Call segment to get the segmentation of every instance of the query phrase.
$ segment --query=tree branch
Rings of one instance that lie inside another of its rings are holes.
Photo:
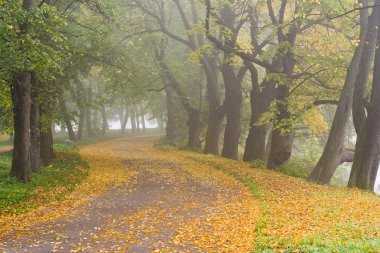
[[[372,8],[379,7],[380,5],[370,5],[372,6],[357,7],[343,13],[336,16],[331,17],[327,17],[328,21],[332,21],[331,20],[339,18],[347,15],[353,12],[362,10]]]

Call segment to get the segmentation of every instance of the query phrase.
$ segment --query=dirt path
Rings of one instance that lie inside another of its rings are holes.
[[[12,232],[4,238],[0,238],[0,251],[9,252],[249,252],[253,242],[254,224],[259,215],[256,203],[248,191],[231,177],[207,166],[182,157],[170,150],[160,150],[152,148],[153,138],[137,137],[110,141],[86,147],[83,153],[84,159],[90,159],[91,168],[102,166],[92,187],[96,191],[96,181],[108,176],[107,171],[114,169],[97,158],[99,154],[107,153],[109,160],[113,159],[119,161],[119,169],[128,171],[130,177],[127,183],[117,184],[101,194],[95,194],[85,203],[48,222],[37,222],[20,233]]]

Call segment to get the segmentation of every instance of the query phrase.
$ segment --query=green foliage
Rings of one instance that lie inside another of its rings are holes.
[[[190,59],[191,63],[196,64],[200,64],[201,61],[204,56],[210,56],[213,54],[215,54],[215,47],[210,44],[206,44],[200,47],[190,54]]]
[[[77,150],[59,146],[55,149],[57,157],[51,165],[42,167],[41,172],[37,173],[33,173],[31,183],[26,184],[18,182],[14,179],[9,177],[9,173],[11,162],[11,154],[0,154],[0,213],[22,213],[52,201],[65,198],[74,188],[81,181],[87,176],[86,163],[82,161]]]
[[[266,162],[262,160],[255,160],[251,162],[251,165],[253,168],[264,169],[266,168]]]
[[[313,168],[314,164],[315,163],[310,164],[310,161],[306,159],[302,158],[292,158],[291,162],[288,164],[282,166],[279,170],[281,172],[284,174],[295,177],[303,178],[307,178]]]
[[[2,1],[0,7],[0,15],[3,19],[0,23],[0,55],[2,56],[0,62],[0,74],[4,80],[11,82],[13,76],[18,73],[25,71],[35,72],[41,78],[48,78],[52,73],[61,71],[61,62],[64,56],[63,52],[66,48],[65,39],[60,30],[65,24],[62,17],[53,6],[44,5],[40,8],[36,8],[30,13],[22,9],[18,1]],[[26,25],[26,31],[22,31],[22,25]]]
[[[289,99],[285,100],[287,101],[275,100],[273,101],[270,106],[267,112],[263,113],[258,122],[257,125],[261,126],[264,125],[271,125],[274,129],[278,129],[280,130],[282,135],[289,135],[295,127],[298,122],[298,118],[296,114],[290,114],[290,117],[286,118],[279,118],[280,112],[278,108],[281,105],[289,107]]]

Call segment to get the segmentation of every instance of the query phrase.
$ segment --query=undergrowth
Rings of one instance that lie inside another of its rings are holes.
[[[31,182],[25,184],[17,181],[9,176],[12,157],[10,152],[0,154],[0,214],[11,213],[18,214],[23,213],[53,201],[64,199],[69,193],[73,191],[74,187],[87,176],[87,166],[85,162],[81,160],[78,149],[70,148],[60,145],[55,145],[55,158],[52,164],[42,167],[40,173],[32,173],[31,178]]]

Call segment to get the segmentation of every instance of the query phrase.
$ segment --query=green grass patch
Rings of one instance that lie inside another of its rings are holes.
[[[251,162],[251,167],[259,169],[266,169],[266,162],[262,160],[255,160]]]
[[[183,157],[208,165],[233,177],[244,184],[258,201],[261,212],[261,216],[255,226],[254,248],[251,253],[262,252],[271,253],[280,252],[289,253],[293,252],[314,253],[346,252],[357,253],[371,253],[380,252],[380,238],[376,237],[377,233],[366,234],[360,231],[361,230],[352,223],[352,230],[349,225],[341,228],[337,225],[335,233],[328,232],[324,234],[320,232],[300,240],[296,240],[290,236],[284,236],[267,233],[268,227],[274,222],[272,217],[277,214],[272,212],[272,197],[261,188],[250,175],[239,169],[240,163],[211,156],[195,155],[189,155],[184,152]],[[305,159],[300,159],[299,161],[295,160],[290,164],[280,169],[283,174],[304,178],[309,174],[309,169],[313,164],[307,163]],[[259,173],[264,164],[260,161],[255,161],[249,165]],[[376,226],[376,222],[372,221],[371,226]],[[377,228],[371,231],[378,231]],[[293,222],[290,218],[288,222]]]
[[[88,166],[85,162],[81,160],[78,149],[69,148],[61,145],[55,145],[55,151],[56,157],[53,163],[50,165],[42,167],[40,173],[32,173],[31,182],[26,184],[18,182],[13,178],[9,177],[11,162],[11,153],[0,154],[0,214],[9,213],[19,214],[24,213],[30,210],[53,201],[64,199],[69,193],[73,191],[74,187],[84,179],[88,173]]]
[[[299,158],[293,158],[291,162],[288,164],[281,166],[278,171],[286,175],[305,179],[306,178],[308,177],[315,164],[315,161],[311,161],[307,159]]]
[[[357,253],[375,253],[379,252],[380,246],[380,238],[368,238],[364,237],[355,239],[347,239],[343,238],[339,239],[339,240],[335,238],[331,241],[328,237],[321,235],[316,235],[316,236],[305,239],[300,242],[296,244],[285,240],[280,240],[274,237],[268,238],[264,238],[260,237],[256,239],[256,249],[251,252],[259,253],[263,252],[267,253],[284,252],[321,253],[331,253],[333,252],[338,253],[342,252]]]
[[[172,140],[167,140],[167,139],[163,137],[159,139],[152,145],[156,148],[161,149],[168,149],[172,148],[177,149],[181,149],[182,146],[183,148],[183,144],[182,142],[174,141],[176,140],[170,141]]]

